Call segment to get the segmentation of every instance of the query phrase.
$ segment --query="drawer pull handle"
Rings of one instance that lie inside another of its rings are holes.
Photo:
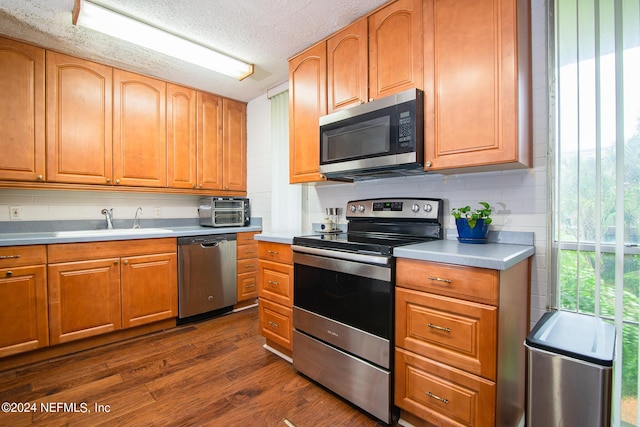
[[[254,251],[245,251],[245,254],[253,254],[256,252]]]
[[[452,283],[453,282],[449,279],[446,279],[430,276],[427,278],[433,281],[448,283]]]
[[[447,327],[444,327],[432,324],[433,323],[428,323],[427,326],[433,329],[434,329],[449,333],[451,332],[451,329]]]
[[[269,325],[275,328],[279,328],[279,324],[276,323],[272,321],[267,322],[269,323]]]
[[[13,274],[13,272],[11,271],[7,271],[6,273],[6,277],[11,277]]]
[[[440,401],[446,404],[450,403],[449,402],[449,400],[438,396],[429,391],[429,392],[424,393],[428,396],[432,398]]]
[[[270,280],[269,279],[268,284],[274,286],[278,286],[279,284],[279,282]]]
[[[256,266],[253,264],[249,264],[245,266],[246,269],[253,268]]]
[[[17,259],[21,257],[21,255],[17,254],[19,255],[6,255],[0,256],[1,261],[2,260],[7,259]]]
[[[244,288],[254,288],[255,286],[255,284],[249,284],[244,286],[246,287]]]
[[[268,253],[275,256],[276,254],[277,256],[279,252],[278,251],[268,250]]]

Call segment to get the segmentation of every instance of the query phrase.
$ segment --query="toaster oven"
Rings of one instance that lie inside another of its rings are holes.
[[[208,197],[200,199],[199,208],[199,223],[202,226],[215,227],[249,226],[250,222],[250,207],[248,198],[224,197]]]

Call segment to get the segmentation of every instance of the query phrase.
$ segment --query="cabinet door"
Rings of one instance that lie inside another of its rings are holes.
[[[314,46],[289,61],[289,109],[290,153],[290,183],[314,182],[322,180],[319,170],[319,117],[327,113],[326,90],[326,41]]]
[[[113,73],[114,85],[113,100],[114,104],[113,159],[113,166],[115,183],[122,185],[156,187],[165,187],[167,182],[167,168],[166,119],[166,83],[152,78],[120,70],[114,69]]]
[[[511,0],[428,0],[424,2],[425,32],[425,158],[425,162],[430,165],[431,170],[521,162],[520,167],[529,165],[528,136],[519,139],[519,132],[527,133],[526,126],[520,128],[519,119],[524,123],[528,121],[528,112],[524,110],[519,113],[518,99],[525,94],[519,93],[518,82],[519,74],[526,77],[528,66],[518,69],[518,33],[523,31],[517,22],[517,3],[527,3]],[[521,84],[522,91],[526,93],[528,84]],[[528,46],[523,46],[524,51],[528,52]]]
[[[224,139],[223,154],[223,190],[246,191],[246,104],[241,102],[225,99],[223,101],[223,135]]]
[[[223,185],[223,101],[221,97],[211,94],[198,92],[197,97],[197,176],[198,188],[203,189],[222,189]]]
[[[137,326],[177,316],[177,253],[168,253],[122,258],[122,327],[125,328]]]
[[[422,0],[399,0],[371,15],[369,20],[369,95],[373,100],[412,88],[423,89],[423,35]]]
[[[328,112],[330,113],[343,108],[367,102],[368,98],[368,32],[367,19],[363,18],[337,33],[327,40],[327,88]]]
[[[6,39],[0,38],[0,99],[0,158],[0,180],[42,181],[45,176],[45,132],[44,128],[45,112],[45,54],[43,49]]]
[[[46,286],[46,278],[45,265],[0,269],[0,331],[0,357],[3,357],[47,346],[49,332],[47,315]]]
[[[51,344],[62,343],[102,334],[121,329],[121,316],[120,267],[118,258],[53,264],[48,265],[48,287],[50,338]]]
[[[47,96],[46,100],[47,112],[47,181],[95,184],[111,184],[112,174],[112,68],[47,50]]]
[[[168,186],[174,188],[184,188],[195,189],[197,180],[197,169],[196,108],[196,94],[195,90],[172,84],[167,84],[167,135],[168,157]]]

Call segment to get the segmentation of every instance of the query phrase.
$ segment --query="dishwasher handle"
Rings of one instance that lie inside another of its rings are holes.
[[[227,241],[225,240],[220,240],[222,241],[217,241],[202,243],[199,245],[203,248],[219,247],[218,246],[222,243]]]

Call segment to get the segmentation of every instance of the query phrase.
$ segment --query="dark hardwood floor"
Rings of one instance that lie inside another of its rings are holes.
[[[115,426],[165,425],[194,426],[370,426],[383,425],[297,373],[289,363],[263,348],[264,338],[259,335],[257,307],[202,322],[180,326],[174,329],[12,370],[0,372],[0,402],[12,402],[16,412],[0,412],[0,426],[46,425]]]

